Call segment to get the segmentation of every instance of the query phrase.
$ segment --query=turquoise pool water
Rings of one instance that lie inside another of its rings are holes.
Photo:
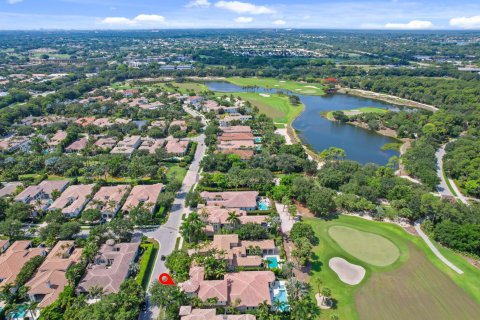
[[[262,142],[262,138],[260,137],[255,137],[255,143],[261,143]]]
[[[269,206],[267,202],[264,200],[262,200],[258,202],[258,209],[261,210],[266,211],[264,210],[269,210]]]
[[[275,257],[269,257],[267,258],[268,262],[268,268],[277,268],[278,266],[278,259]]]
[[[27,306],[23,305],[22,305],[15,311],[10,312],[6,318],[10,320],[23,319],[27,312]]]
[[[278,292],[278,294],[273,296],[274,301],[278,301],[283,302],[283,305],[279,308],[282,312],[285,311],[289,310],[288,298],[287,293],[285,286],[286,285],[280,285],[280,289]]]

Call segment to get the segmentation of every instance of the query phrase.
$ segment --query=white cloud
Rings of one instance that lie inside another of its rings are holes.
[[[134,18],[134,21],[141,22],[164,22],[165,20],[165,18],[163,16],[151,14],[152,15],[145,14],[141,14]]]
[[[7,3],[12,4],[14,4],[22,2],[24,0],[7,0]]]
[[[207,0],[193,0],[189,2],[185,7],[189,8],[194,7],[202,7],[206,8],[210,7],[211,3]]]
[[[103,24],[116,25],[135,25],[136,23],[135,21],[124,17],[107,17],[101,20],[102,25]]]
[[[144,24],[148,24],[150,26],[155,23],[160,23],[165,22],[165,18],[163,16],[151,14],[141,14],[132,19],[124,17],[107,17],[99,21],[103,24],[122,26],[136,26]]]
[[[240,23],[249,23],[253,21],[253,18],[251,17],[237,17],[235,20],[235,22]]]
[[[395,29],[414,30],[425,29],[429,29],[433,27],[433,23],[430,21],[413,20],[407,23],[387,23],[384,28],[391,29]]]
[[[279,19],[280,20],[275,20],[273,23],[273,24],[278,26],[285,25],[286,23],[286,21]]]
[[[260,6],[253,4],[244,2],[236,1],[220,1],[215,3],[215,7],[231,11],[242,14],[252,14],[256,15],[261,14],[272,14],[276,11],[272,9],[265,6]]]
[[[451,26],[469,29],[470,28],[480,28],[480,15],[476,16],[468,17],[463,17],[451,18],[449,22]]]

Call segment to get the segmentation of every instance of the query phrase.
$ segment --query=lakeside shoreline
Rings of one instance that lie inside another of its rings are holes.
[[[435,112],[439,110],[438,108],[434,106],[421,103],[416,101],[410,100],[395,96],[391,95],[358,89],[354,89],[341,87],[337,92],[337,93],[355,96],[376,100],[397,105],[401,106],[421,109],[430,111]]]

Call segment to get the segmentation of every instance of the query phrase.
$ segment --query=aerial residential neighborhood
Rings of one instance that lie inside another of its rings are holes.
[[[372,320],[479,319],[480,309],[480,8],[476,0],[422,0],[418,1],[194,0],[174,1],[0,0],[0,320]]]

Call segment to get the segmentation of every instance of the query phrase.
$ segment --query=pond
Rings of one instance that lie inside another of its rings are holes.
[[[364,164],[367,163],[375,163],[381,165],[385,165],[392,156],[398,156],[399,152],[392,150],[381,150],[381,147],[387,143],[393,143],[398,141],[394,139],[381,135],[375,132],[347,124],[338,123],[330,121],[321,116],[320,113],[326,111],[356,109],[364,107],[375,107],[397,111],[398,107],[394,105],[375,100],[341,94],[337,94],[324,96],[311,96],[294,94],[300,97],[301,102],[305,105],[305,109],[303,113],[293,121],[292,125],[297,131],[300,137],[305,144],[309,144],[315,151],[319,152],[330,147],[336,147],[344,149],[348,159],[354,160]],[[210,90],[220,92],[261,92],[274,93],[278,90],[273,89],[259,88],[245,88],[226,82],[207,82],[206,84]]]

